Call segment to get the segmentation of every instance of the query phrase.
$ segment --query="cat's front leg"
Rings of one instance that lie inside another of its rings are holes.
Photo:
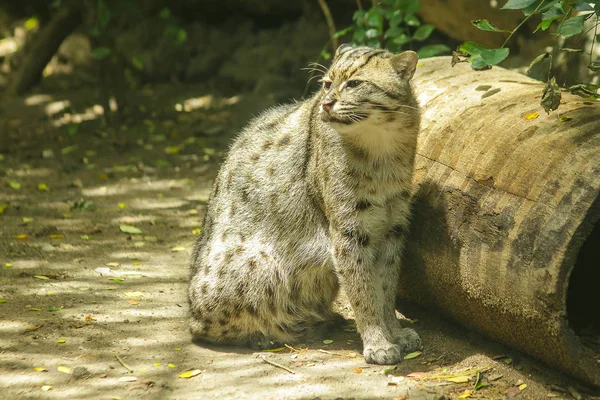
[[[363,342],[363,354],[367,363],[376,364],[395,364],[401,361],[403,348],[396,343],[387,323],[389,319],[385,314],[388,309],[386,302],[393,302],[385,292],[383,288],[386,277],[385,265],[377,259],[377,248],[375,238],[358,228],[353,229],[343,229],[332,233],[334,252],[334,264],[342,286],[348,297],[355,314],[356,323]]]

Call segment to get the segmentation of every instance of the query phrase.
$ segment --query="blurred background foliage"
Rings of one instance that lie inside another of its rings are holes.
[[[455,48],[465,53],[460,44],[469,41],[508,54],[508,46],[512,57],[502,58],[502,66],[526,71],[532,59],[542,53],[553,55],[552,74],[560,85],[573,85],[581,82],[597,83],[597,72],[588,69],[597,39],[596,17],[576,17],[582,12],[575,8],[564,18],[553,5],[552,26],[538,26],[550,16],[524,14],[519,7],[502,11],[505,0],[376,0],[185,0],[174,2],[163,0],[4,0],[0,6],[0,93],[7,95],[23,94],[32,90],[68,88],[86,86],[96,87],[106,109],[109,97],[124,98],[127,92],[154,82],[210,82],[211,87],[223,93],[250,91],[271,96],[277,101],[307,93],[313,87],[306,87],[307,76],[300,71],[310,62],[328,63],[335,45],[344,42],[387,48],[396,52],[407,49],[418,51],[421,57],[451,54]],[[561,18],[581,19],[581,35],[565,37],[554,35]],[[569,0],[517,0],[523,2],[534,2],[546,11],[546,2],[571,7]],[[543,81],[548,77],[547,67],[533,76]],[[559,51],[567,46],[574,51]],[[512,41],[504,43],[509,35]]]

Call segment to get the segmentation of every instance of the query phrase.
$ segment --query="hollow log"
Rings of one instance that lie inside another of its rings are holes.
[[[469,65],[460,64],[452,68],[448,56],[422,60],[415,78],[415,85],[423,111],[422,132],[419,137],[415,169],[414,218],[407,246],[399,291],[400,297],[441,311],[460,323],[516,348],[590,384],[600,386],[600,348],[584,346],[586,332],[600,333],[600,154],[600,102],[588,100],[563,92],[560,108],[548,116],[539,105],[543,84],[516,73],[500,68],[479,72],[472,71]]]

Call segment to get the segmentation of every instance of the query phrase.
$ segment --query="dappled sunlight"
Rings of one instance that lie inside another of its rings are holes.
[[[45,177],[56,174],[56,170],[49,168],[39,167],[41,168],[32,168],[29,167],[25,168],[14,170],[8,176],[14,176],[23,178],[24,177],[31,177],[40,178]]]
[[[22,332],[24,329],[26,324],[20,321],[6,320],[0,320],[0,333],[5,333],[3,334]],[[2,346],[2,341],[0,341],[0,346]]]
[[[142,182],[138,181],[139,182],[116,183],[109,186],[105,185],[97,187],[81,189],[84,196],[91,197],[110,196],[125,195],[132,192],[157,192],[168,191],[174,188],[185,188],[187,184],[176,180],[168,179],[163,180],[146,180]]]
[[[137,199],[130,201],[129,205],[134,209],[143,209],[148,210],[177,208],[185,206],[189,204],[189,202],[178,198],[173,198],[151,199],[146,198],[142,199]]]
[[[72,114],[73,113],[65,113],[60,117],[52,121],[52,125],[56,127],[60,127],[69,124],[78,124],[87,121],[95,120],[100,116],[104,115],[104,108],[100,105],[94,105],[93,107],[87,108],[84,112]]]
[[[58,114],[71,106],[71,104],[69,100],[63,100],[59,101],[55,101],[48,104],[44,107],[44,110],[47,116],[51,118],[55,115]]]
[[[24,99],[24,104],[28,106],[33,106],[40,105],[44,103],[50,102],[53,100],[52,96],[45,94],[34,94]],[[48,110],[46,110],[46,111],[48,115]]]
[[[17,42],[14,38],[10,37],[8,38],[0,39],[0,57],[2,58],[6,57],[6,56],[14,53],[18,51],[18,46]]]
[[[93,227],[92,223],[87,219],[81,218],[44,218],[44,226],[52,226],[56,227],[60,231],[67,232],[71,231],[78,232],[85,227]],[[63,203],[55,203],[54,205],[48,208],[56,209],[62,211],[66,211],[70,208],[67,204]]]
[[[17,193],[13,193],[6,191],[0,191],[0,200],[7,202],[12,202],[24,200],[27,197],[23,194]]]
[[[37,207],[45,209],[53,209],[57,211],[58,212],[64,213],[64,212],[69,210],[70,208],[70,204],[66,203],[63,201],[46,201],[37,205]]]
[[[177,103],[174,107],[176,111],[181,112],[189,112],[194,110],[216,108],[226,106],[230,106],[239,103],[242,98],[240,95],[235,96],[228,98],[216,98],[212,95],[206,95],[201,97],[189,98],[183,101],[183,103]]]

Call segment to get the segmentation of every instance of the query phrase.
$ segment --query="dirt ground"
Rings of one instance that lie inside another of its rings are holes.
[[[366,365],[361,355],[361,343],[351,321],[313,341],[265,353],[243,348],[204,346],[192,343],[186,324],[188,260],[191,247],[200,228],[212,181],[228,145],[240,126],[274,101],[245,94],[220,98],[204,86],[180,86],[173,84],[144,88],[129,95],[129,112],[112,127],[106,127],[95,103],[96,93],[88,89],[42,93],[0,102],[0,387],[2,398],[143,399],[336,399],[421,399],[466,398],[494,399],[597,398],[578,383],[516,352],[444,320],[440,316],[414,306],[402,310],[422,336],[424,349],[395,367]],[[342,297],[337,304],[341,313],[351,319],[351,315]]]

